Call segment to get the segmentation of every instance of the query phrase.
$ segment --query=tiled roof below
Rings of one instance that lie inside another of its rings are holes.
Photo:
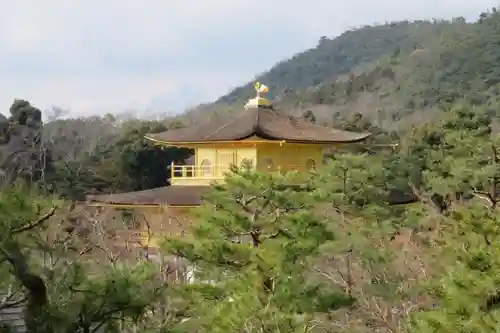
[[[161,187],[142,191],[103,195],[87,195],[87,203],[96,203],[114,205],[131,205],[186,206],[199,206],[202,202],[202,196],[209,188],[209,186],[170,186],[166,187]],[[389,193],[388,200],[392,205],[403,204],[407,204],[418,200],[412,193],[398,192],[394,192]]]
[[[87,203],[96,203],[120,205],[150,205],[183,206],[197,206],[201,204],[203,193],[210,187],[206,186],[167,186],[141,191],[102,195],[87,195]]]

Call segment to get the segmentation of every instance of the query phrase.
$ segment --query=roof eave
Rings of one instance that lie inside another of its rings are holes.
[[[257,128],[255,135],[263,139],[279,141],[289,143],[313,144],[336,144],[351,143],[355,143],[363,141],[373,135],[370,133],[359,133],[360,135],[354,139],[346,140],[300,140],[274,136],[267,133],[261,129]]]
[[[223,143],[234,143],[242,141],[247,139],[255,135],[261,137],[252,131],[251,133],[226,139],[222,139],[199,141],[180,141],[170,140],[166,141],[149,136],[144,136],[144,138],[151,141],[156,144],[159,144],[168,146],[187,145],[200,144]]]

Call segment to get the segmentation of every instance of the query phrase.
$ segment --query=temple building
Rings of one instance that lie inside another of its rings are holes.
[[[194,207],[201,205],[203,193],[215,182],[222,182],[233,165],[251,164],[257,171],[267,172],[305,171],[321,167],[323,163],[323,150],[337,145],[361,142],[370,136],[370,133],[360,133],[338,130],[322,126],[289,116],[274,108],[270,101],[260,95],[267,93],[267,86],[256,83],[257,96],[249,101],[240,112],[232,112],[225,120],[213,119],[204,124],[145,136],[155,144],[167,147],[179,147],[192,149],[194,154],[190,165],[171,165],[170,186],[135,192],[105,195],[87,196],[87,203],[96,206],[109,206],[119,208],[134,208],[148,219],[148,234],[158,235],[181,234],[186,231],[189,223],[185,213]],[[144,237],[143,246],[156,247],[155,237]]]

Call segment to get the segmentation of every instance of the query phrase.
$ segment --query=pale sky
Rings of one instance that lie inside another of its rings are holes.
[[[82,115],[129,110],[156,112],[181,111],[186,107],[215,99],[232,88],[248,81],[277,62],[307,48],[314,47],[321,36],[336,36],[351,27],[393,20],[463,17],[474,21],[480,12],[497,5],[495,0],[424,0],[412,1],[390,0],[270,0],[263,2],[238,0],[0,0],[0,111],[6,114],[14,98],[24,98],[43,110],[56,106],[70,109],[72,115]]]

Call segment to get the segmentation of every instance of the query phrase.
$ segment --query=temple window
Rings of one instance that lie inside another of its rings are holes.
[[[315,160],[311,159],[308,159],[306,162],[306,167],[307,171],[315,171],[316,169],[316,164]]]
[[[201,163],[201,176],[213,176],[213,169],[212,164],[208,159],[204,159]]]

